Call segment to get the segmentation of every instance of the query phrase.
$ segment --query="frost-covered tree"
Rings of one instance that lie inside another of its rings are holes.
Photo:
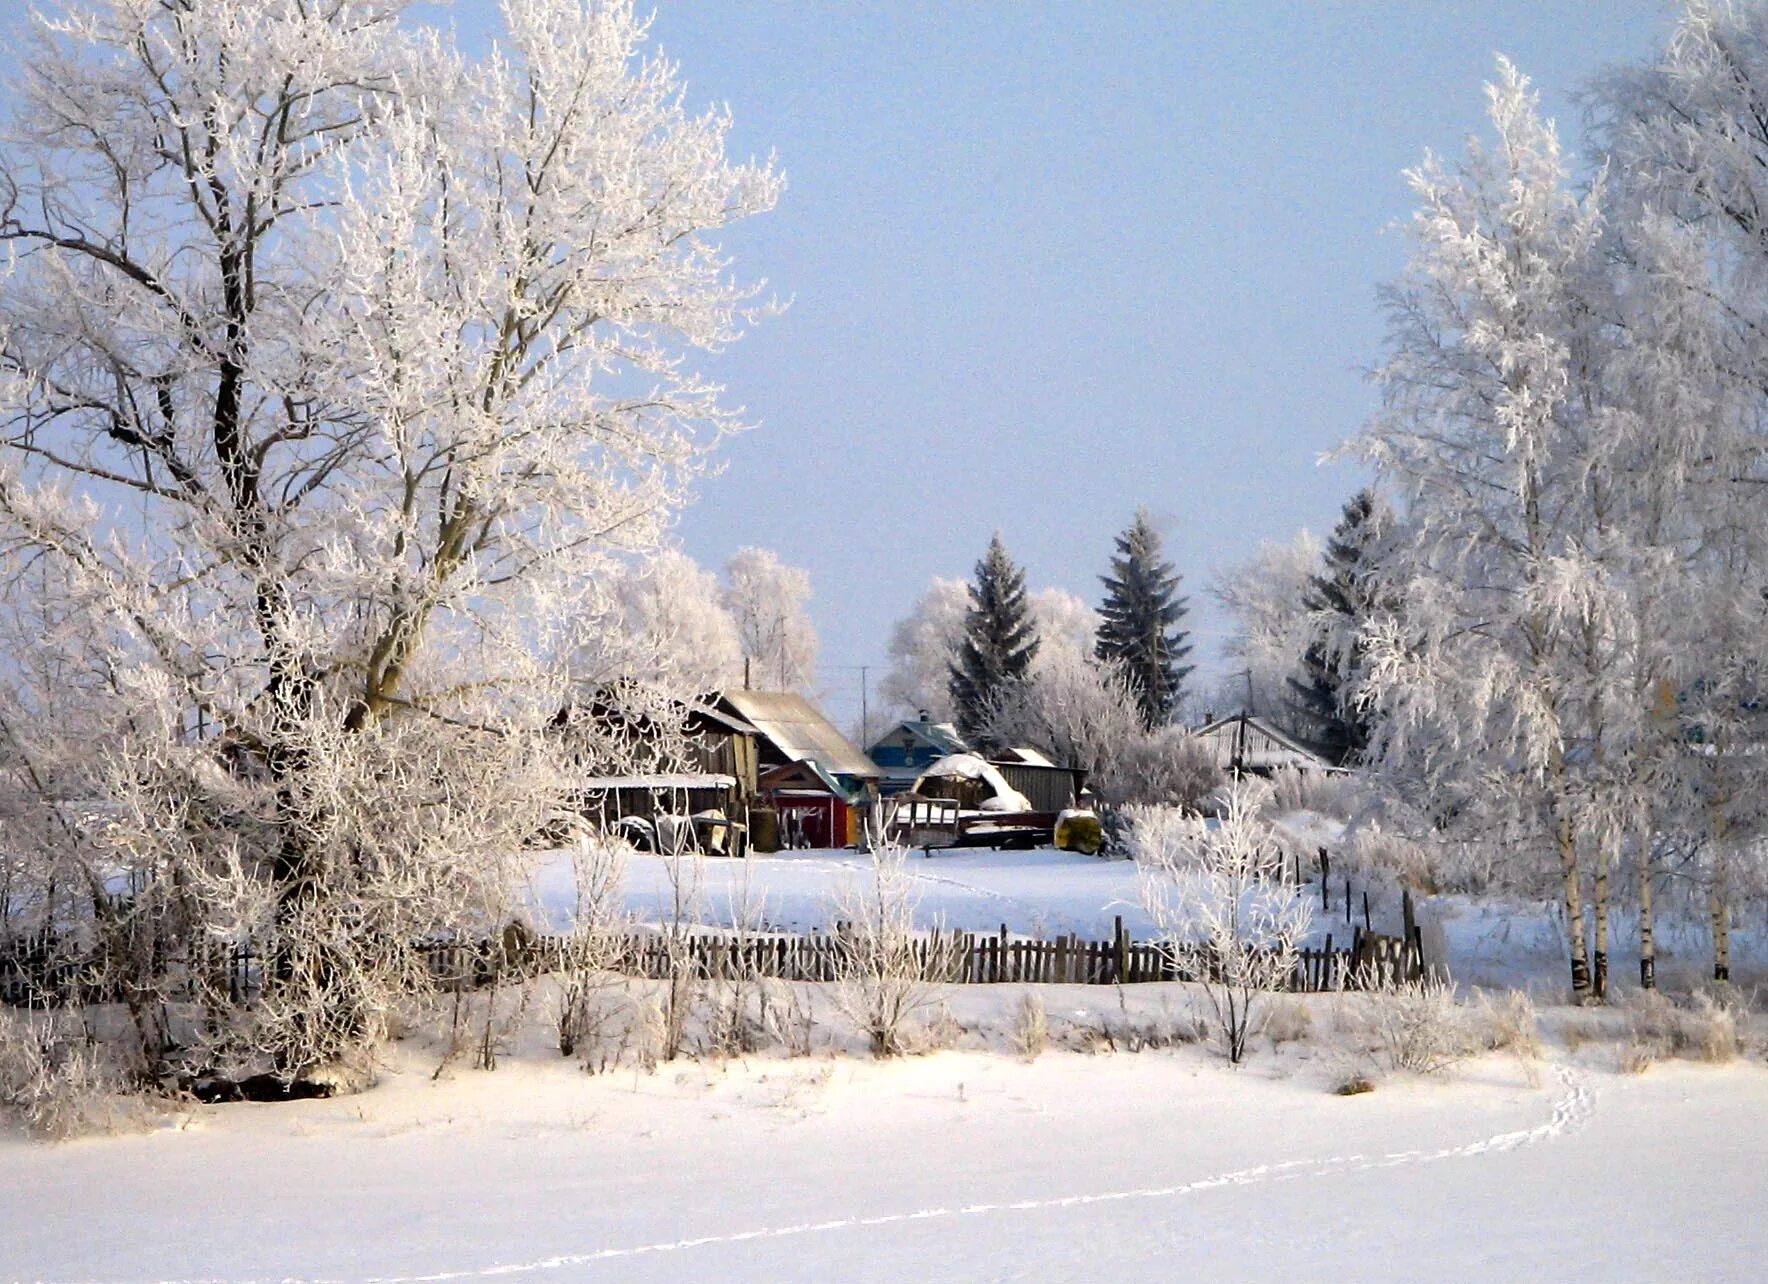
[[[1466,160],[1452,171],[1432,157],[1409,176],[1420,203],[1410,228],[1413,252],[1405,280],[1388,293],[1389,355],[1380,372],[1385,408],[1359,441],[1360,451],[1403,498],[1404,509],[1381,557],[1381,590],[1397,607],[1373,622],[1365,638],[1369,681],[1379,700],[1378,748],[1391,777],[1439,822],[1539,857],[1558,877],[1568,935],[1571,989],[1581,999],[1601,990],[1604,948],[1590,939],[1584,881],[1590,776],[1599,744],[1615,636],[1615,597],[1597,549],[1613,437],[1601,397],[1603,282],[1601,190],[1575,197],[1553,127],[1541,119],[1525,78],[1503,61],[1488,95],[1497,148],[1470,141]]]
[[[1308,739],[1336,764],[1359,757],[1369,740],[1368,714],[1354,700],[1354,684],[1359,661],[1358,634],[1375,609],[1374,587],[1366,557],[1371,543],[1378,533],[1382,515],[1373,492],[1364,489],[1346,504],[1340,519],[1325,547],[1323,567],[1310,578],[1301,603],[1309,614],[1311,636],[1301,658],[1302,675],[1288,679],[1290,701]]]
[[[1304,604],[1311,577],[1317,572],[1322,554],[1320,540],[1304,529],[1284,543],[1263,543],[1251,559],[1214,572],[1209,590],[1231,622],[1223,653],[1243,665],[1244,671],[1225,680],[1221,693],[1221,710],[1242,709],[1304,734],[1293,722],[1293,704],[1288,698],[1291,682],[1303,679],[1302,661],[1311,637],[1312,620]]]
[[[1063,765],[1080,768],[1109,792],[1115,792],[1125,754],[1145,735],[1139,720],[1133,685],[1122,671],[1071,646],[1041,644],[1022,678],[999,686],[988,705],[981,732],[984,743],[1038,748]]]
[[[1099,614],[1077,595],[1059,587],[1050,587],[1033,591],[1028,595],[1030,613],[1040,652],[1062,649],[1084,656],[1092,654],[1099,621]]]
[[[12,119],[0,156],[0,528],[9,605],[42,604],[54,625],[43,637],[106,752],[66,764],[110,815],[102,860],[143,888],[126,904],[93,887],[100,921],[152,907],[158,930],[189,943],[253,936],[268,960],[249,1045],[289,1077],[372,1044],[401,987],[423,979],[413,942],[499,911],[496,870],[570,790],[554,724],[586,622],[611,618],[605,588],[618,556],[656,545],[718,436],[737,423],[693,358],[736,337],[752,315],[753,290],[732,280],[712,234],[775,203],[781,181],[770,167],[726,160],[727,115],[688,113],[673,64],[641,54],[646,24],[625,0],[530,0],[508,6],[496,52],[474,59],[403,19],[401,2],[73,0],[45,17],[12,85]]]
[[[958,656],[950,671],[950,691],[960,734],[973,745],[986,746],[986,721],[994,701],[1014,682],[1024,677],[1040,646],[1027,602],[1024,572],[1011,560],[998,531],[975,569],[975,578],[969,587],[970,603]]]
[[[819,640],[808,609],[812,593],[809,572],[783,564],[773,551],[745,546],[727,561],[723,605],[735,622],[750,685],[762,689],[808,693],[815,691]]]
[[[1235,782],[1228,791],[1226,813],[1217,825],[1172,807],[1131,808],[1131,852],[1138,865],[1141,900],[1174,957],[1197,980],[1216,1022],[1211,1032],[1221,1051],[1236,1065],[1245,1058],[1250,1037],[1259,1030],[1270,995],[1287,988],[1311,922],[1311,903],[1285,875],[1286,857],[1264,813],[1271,803],[1269,786],[1249,778]]]
[[[893,626],[887,649],[890,666],[879,688],[887,706],[899,717],[914,717],[923,712],[934,722],[951,722],[955,716],[951,692],[951,673],[958,656],[970,599],[967,585],[961,580],[937,577],[916,602],[910,614]]]
[[[1187,633],[1181,626],[1188,600],[1178,595],[1180,577],[1163,557],[1160,536],[1146,510],[1141,508],[1129,528],[1117,537],[1110,573],[1100,578],[1105,587],[1096,642],[1098,658],[1119,667],[1134,688],[1143,724],[1150,729],[1171,720],[1184,680],[1194,667],[1183,663],[1190,650]]]
[[[723,603],[723,592],[715,575],[679,550],[667,549],[630,569],[618,585],[621,630],[617,664],[606,665],[608,676],[642,680],[674,690],[708,693],[741,682],[744,655],[736,623]]]

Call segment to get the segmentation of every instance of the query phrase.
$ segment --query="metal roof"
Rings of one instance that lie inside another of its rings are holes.
[[[797,762],[812,761],[828,773],[876,779],[881,775],[879,768],[846,738],[813,705],[795,693],[738,690],[721,693],[721,702],[756,728],[785,758]]]

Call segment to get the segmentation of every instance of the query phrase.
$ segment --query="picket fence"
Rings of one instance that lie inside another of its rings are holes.
[[[909,946],[921,975],[954,985],[1014,983],[1109,985],[1195,980],[1211,964],[1206,952],[1176,948],[1168,941],[1132,939],[1118,918],[1111,940],[1088,940],[1072,934],[1050,938],[1015,936],[1003,925],[998,933],[936,932],[916,936]],[[861,945],[853,934],[839,927],[829,932],[743,934],[704,929],[627,931],[589,951],[618,973],[651,980],[687,975],[708,979],[762,977],[805,982],[838,981]],[[0,1002],[28,1008],[123,999],[120,984],[105,981],[102,969],[41,933],[0,942]],[[508,931],[487,940],[429,940],[416,946],[434,978],[445,987],[469,987],[560,970],[578,950],[574,938]],[[1338,948],[1329,934],[1322,946],[1301,950],[1287,983],[1292,992],[1319,992],[1413,980],[1423,973],[1418,943],[1358,930],[1347,948]],[[171,998],[226,994],[232,1003],[248,1003],[262,990],[263,953],[248,943],[213,946],[193,960],[170,957],[157,960]]]

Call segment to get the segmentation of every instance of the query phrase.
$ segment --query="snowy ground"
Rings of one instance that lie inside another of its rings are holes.
[[[1463,1065],[1448,1082],[1389,1078],[1367,1095],[1336,1097],[1348,1065],[1334,1037],[1342,996],[1289,998],[1317,1037],[1264,1047],[1238,1072],[1198,1046],[1085,1054],[1078,1030],[1181,1027],[1196,997],[1181,985],[950,988],[944,996],[965,1049],[889,1063],[829,1052],[837,1022],[825,1011],[815,1057],[692,1061],[591,1075],[547,1049],[544,995],[529,1004],[526,1030],[495,1073],[453,1068],[435,1079],[438,1043],[417,1036],[397,1046],[379,1087],[336,1101],[206,1107],[162,1118],[147,1132],[46,1147],[0,1131],[0,1280],[746,1280],[1283,1279],[1761,1279],[1768,1238],[1760,1207],[1768,1133],[1768,1076],[1757,1028],[1747,1057],[1724,1067],[1664,1061],[1642,1075],[1622,1075],[1620,1047],[1588,1032],[1624,1025],[1624,1013],[1547,1013],[1548,1060],[1532,1067],[1498,1054]],[[1052,852],[967,851],[912,858],[925,916],[959,928],[1107,936],[1115,914],[1144,934],[1132,865]],[[1437,900],[1458,979],[1556,991],[1564,954],[1551,908]],[[695,864],[701,917],[718,922],[744,878],[780,928],[825,925],[831,888],[864,868],[863,856],[827,851]],[[1030,989],[1048,1006],[1058,1048],[1029,1063],[1005,1051],[1019,998]],[[668,865],[640,857],[627,869],[626,904],[640,918],[666,917],[672,898]],[[1667,928],[1668,971],[1698,969],[1703,941],[1693,923]],[[538,889],[546,905],[570,902],[555,864]],[[1743,931],[1740,952],[1760,967],[1761,933]]]
[[[1492,1057],[1467,1067],[1453,1084],[1392,1082],[1363,1097],[1330,1096],[1324,1066],[1273,1054],[1237,1073],[1195,1048],[1129,1055],[1053,1052],[1034,1062],[956,1052],[885,1064],[853,1059],[692,1064],[596,1077],[537,1059],[433,1081],[417,1057],[373,1093],[341,1101],[207,1108],[149,1134],[44,1147],[0,1137],[0,1278],[56,1280],[883,1280],[1392,1278],[1757,1279],[1768,1250],[1768,1221],[1760,1217],[1761,1159],[1768,1151],[1768,1069],[1671,1064],[1621,1077],[1597,1051],[1557,1058],[1532,1087],[1516,1062]]]
[[[1005,922],[1012,931],[1044,935],[1075,933],[1090,939],[1110,938],[1118,914],[1134,934],[1147,934],[1152,929],[1139,904],[1135,864],[1049,850],[1011,851],[960,849],[908,857],[907,870],[914,877],[918,919],[929,927],[938,922],[954,930],[994,931]],[[707,859],[682,861],[680,878],[695,888],[694,913],[705,921],[727,923],[745,895],[767,924],[783,930],[821,929],[832,921],[831,900],[843,883],[864,878],[870,858],[849,850],[808,850],[753,857],[748,860]],[[668,918],[674,903],[673,861],[650,854],[629,857],[625,881],[626,908],[642,921]],[[555,861],[545,867],[539,892],[550,911],[568,913],[573,897],[567,865]]]

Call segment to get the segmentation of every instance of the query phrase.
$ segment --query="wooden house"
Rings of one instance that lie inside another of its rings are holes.
[[[779,841],[833,847],[861,842],[863,826],[878,798],[881,773],[876,764],[842,735],[820,711],[795,692],[724,691],[715,702],[717,710],[755,728],[759,774],[756,798],[774,814]],[[757,849],[765,849],[762,824],[755,825]]]
[[[1025,747],[1003,749],[990,760],[1009,784],[1029,801],[1032,811],[1056,813],[1078,806],[1086,783],[1086,771],[1059,765],[1037,750]]]
[[[970,751],[953,724],[932,722],[924,712],[919,718],[903,720],[880,736],[868,749],[868,755],[881,771],[880,787],[883,794],[888,796],[908,790],[921,773],[940,758]]]
[[[582,813],[597,828],[626,836],[642,848],[660,849],[680,843],[724,854],[746,854],[750,808],[756,800],[759,782],[759,732],[740,718],[705,701],[672,701],[655,715],[632,711],[617,700],[602,694],[560,714],[559,725],[567,727],[576,719],[592,720],[600,733],[616,735],[622,742],[622,764],[635,769],[615,774],[596,773],[592,753],[582,783]]]

